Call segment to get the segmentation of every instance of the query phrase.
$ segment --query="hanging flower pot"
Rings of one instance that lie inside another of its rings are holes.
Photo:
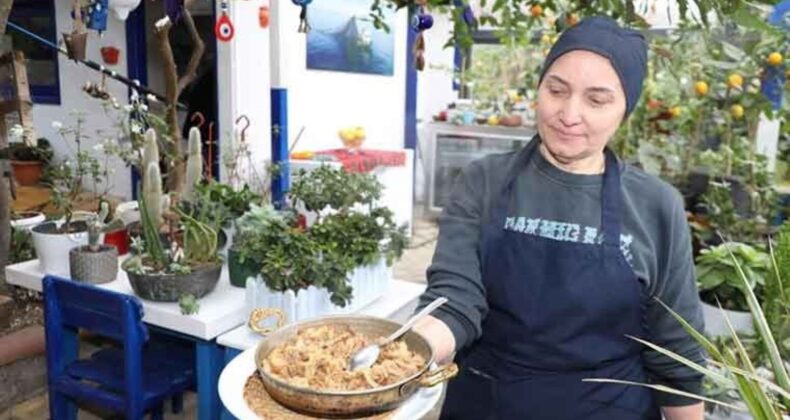
[[[259,23],[262,28],[268,28],[269,24],[270,16],[269,6],[261,6],[259,10]]]
[[[87,40],[87,32],[80,33],[76,32],[64,33],[63,36],[67,51],[67,54],[70,59],[77,61],[83,60],[86,58]]]
[[[108,65],[116,65],[119,59],[120,51],[119,49],[111,46],[103,47],[100,50],[104,63]]]

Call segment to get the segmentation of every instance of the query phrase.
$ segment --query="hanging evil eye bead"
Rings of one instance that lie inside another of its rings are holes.
[[[434,20],[433,22],[433,17],[429,14],[425,13],[422,9],[418,14],[414,15],[412,19],[412,28],[416,31],[423,31],[429,29],[433,26]]]
[[[227,42],[231,40],[234,36],[235,30],[234,26],[227,13],[228,5],[226,0],[221,3],[221,14],[217,21],[214,29],[215,31],[215,35],[219,41],[223,42]]]

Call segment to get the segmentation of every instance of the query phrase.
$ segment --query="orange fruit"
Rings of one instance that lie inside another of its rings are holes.
[[[530,10],[531,16],[536,18],[541,16],[543,14],[543,10],[542,6],[536,4],[532,6]]]
[[[652,98],[648,100],[646,105],[648,109],[654,110],[660,108],[662,104],[663,103],[659,100]]]
[[[678,106],[673,106],[675,107],[671,107],[669,110],[670,115],[674,118],[676,118],[680,116],[682,112],[682,108]]]
[[[709,88],[708,84],[704,81],[697,81],[694,85],[694,89],[695,93],[699,96],[704,96],[708,94]]]
[[[744,113],[745,112],[743,107],[739,104],[735,104],[730,107],[730,112],[731,116],[735,119],[739,119],[743,117]]]
[[[733,89],[741,88],[743,84],[743,77],[737,73],[733,73],[728,76],[727,83],[728,87],[732,88]]]
[[[778,52],[773,52],[768,56],[767,60],[768,64],[774,66],[776,66],[781,65],[784,59],[782,55]]]
[[[578,23],[579,18],[577,17],[579,16],[574,13],[574,14],[570,14],[566,16],[566,22],[568,26],[572,26]]]

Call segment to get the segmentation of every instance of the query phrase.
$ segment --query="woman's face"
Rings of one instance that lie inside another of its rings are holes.
[[[538,91],[537,118],[538,131],[545,146],[555,159],[563,164],[579,163],[590,157],[597,157],[618,128],[625,115],[626,105],[625,95],[618,76],[608,59],[600,55],[585,50],[575,50],[562,55],[556,59],[546,73]]]

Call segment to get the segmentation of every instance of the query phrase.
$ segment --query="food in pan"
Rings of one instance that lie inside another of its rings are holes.
[[[383,347],[378,361],[370,368],[351,372],[347,370],[349,356],[362,347],[371,342],[373,338],[354,332],[348,325],[326,325],[300,330],[297,335],[271,351],[262,364],[264,371],[275,378],[297,387],[323,391],[353,391],[373,389],[392,384],[418,373],[425,365],[426,361],[422,356],[409,350],[405,342],[400,340]]]

